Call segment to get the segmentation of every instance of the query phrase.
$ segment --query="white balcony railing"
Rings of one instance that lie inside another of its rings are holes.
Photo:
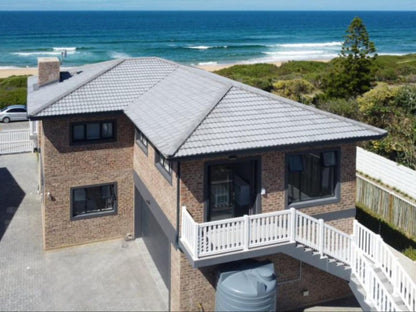
[[[416,285],[409,275],[392,252],[390,247],[383,241],[381,237],[355,221],[352,235],[347,234],[327,224],[321,219],[317,219],[294,209],[287,210],[202,223],[196,223],[184,206],[182,212],[181,235],[181,241],[194,261],[210,257],[220,257],[225,254],[247,251],[290,242],[298,243],[315,250],[323,257],[331,257],[351,267],[351,273],[355,275],[366,291],[366,300],[370,301],[379,310],[395,311],[400,309],[392,296],[399,296],[409,311],[416,311]],[[377,273],[376,268],[380,269],[388,279],[394,290],[391,294]]]

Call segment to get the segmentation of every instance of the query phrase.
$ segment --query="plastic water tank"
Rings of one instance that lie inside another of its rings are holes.
[[[216,311],[275,311],[276,298],[277,292],[277,282],[273,264],[269,262],[261,262],[242,266],[233,270],[226,271],[221,273],[218,282],[216,292]]]

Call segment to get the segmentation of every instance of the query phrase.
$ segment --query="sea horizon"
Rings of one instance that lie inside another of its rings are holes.
[[[416,53],[416,11],[396,11],[374,10],[344,11],[337,10],[317,11],[313,10],[292,11],[202,10],[154,11],[97,10],[61,11],[0,11],[0,68],[23,68],[36,66],[37,58],[43,56],[61,56],[64,52],[67,56],[63,61],[64,66],[74,66],[120,58],[155,56],[190,65],[249,64],[263,62],[270,63],[294,60],[329,60],[339,55],[347,27],[353,18],[358,15],[364,20],[372,41],[376,44],[378,54],[401,55]]]

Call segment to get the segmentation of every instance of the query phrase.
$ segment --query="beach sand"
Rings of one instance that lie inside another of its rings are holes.
[[[37,68],[33,67],[29,67],[27,68],[12,68],[0,69],[0,78],[5,78],[14,75],[37,75]],[[210,72],[216,71],[221,69],[230,67],[236,65],[243,65],[246,63],[232,63],[230,64],[221,64],[199,65],[195,67],[202,69],[203,69]],[[270,64],[273,64],[277,66],[281,66],[281,65],[286,62],[274,62]],[[315,60],[313,61],[322,62],[328,62],[331,60]]]
[[[0,78],[5,78],[14,75],[37,75],[37,68],[11,68],[9,69],[0,69]]]

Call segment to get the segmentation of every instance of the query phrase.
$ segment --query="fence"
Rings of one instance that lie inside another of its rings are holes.
[[[32,152],[34,148],[34,142],[30,137],[30,133],[29,129],[25,129],[21,130],[1,131],[0,134],[0,154],[20,153],[25,152]]]
[[[357,171],[369,176],[376,180],[379,180],[383,183],[401,191],[416,200],[416,171],[396,163],[383,157],[358,147],[357,148],[357,158],[356,167]]]

